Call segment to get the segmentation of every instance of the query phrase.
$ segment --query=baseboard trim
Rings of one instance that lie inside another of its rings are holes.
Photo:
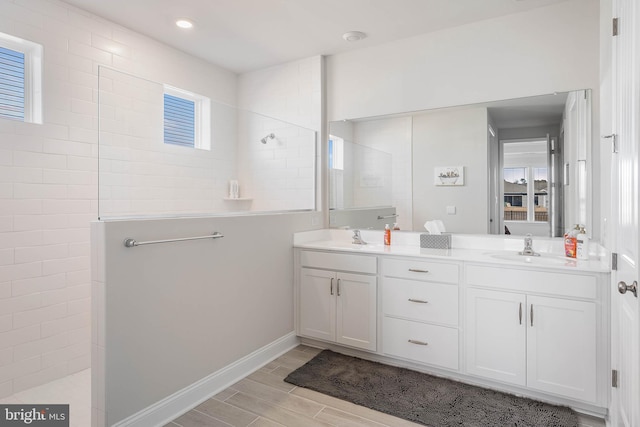
[[[138,427],[163,426],[189,410],[270,362],[298,345],[300,341],[295,332],[291,332],[231,364],[192,384],[164,399],[113,425],[113,427]]]

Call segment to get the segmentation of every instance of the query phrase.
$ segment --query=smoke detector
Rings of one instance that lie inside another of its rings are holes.
[[[366,34],[362,32],[358,31],[351,31],[343,34],[343,39],[348,42],[356,42],[366,38]]]

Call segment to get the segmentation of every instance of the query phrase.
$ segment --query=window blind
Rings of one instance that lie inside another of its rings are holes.
[[[168,94],[164,94],[164,143],[191,147],[195,147],[195,102],[190,100],[174,96]]]
[[[24,53],[0,47],[0,117],[24,121],[25,99],[25,57]]]

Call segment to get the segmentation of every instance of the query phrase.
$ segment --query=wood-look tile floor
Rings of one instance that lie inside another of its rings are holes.
[[[247,427],[270,427],[274,426],[301,427],[329,426],[350,427],[356,426],[395,427],[422,426],[417,424],[310,390],[297,387],[283,381],[287,375],[311,359],[321,350],[301,345],[278,358],[262,368],[169,423],[164,427]],[[603,427],[605,421],[590,417],[580,416],[580,427]]]

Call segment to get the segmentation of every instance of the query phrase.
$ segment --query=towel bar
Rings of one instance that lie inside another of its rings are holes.
[[[218,232],[214,232],[213,234],[205,236],[190,237],[184,238],[167,239],[163,240],[147,241],[139,242],[132,238],[128,238],[124,240],[124,246],[129,248],[132,247],[146,245],[150,244],[165,243],[173,242],[194,240],[207,239],[215,239],[224,237],[225,236]]]

